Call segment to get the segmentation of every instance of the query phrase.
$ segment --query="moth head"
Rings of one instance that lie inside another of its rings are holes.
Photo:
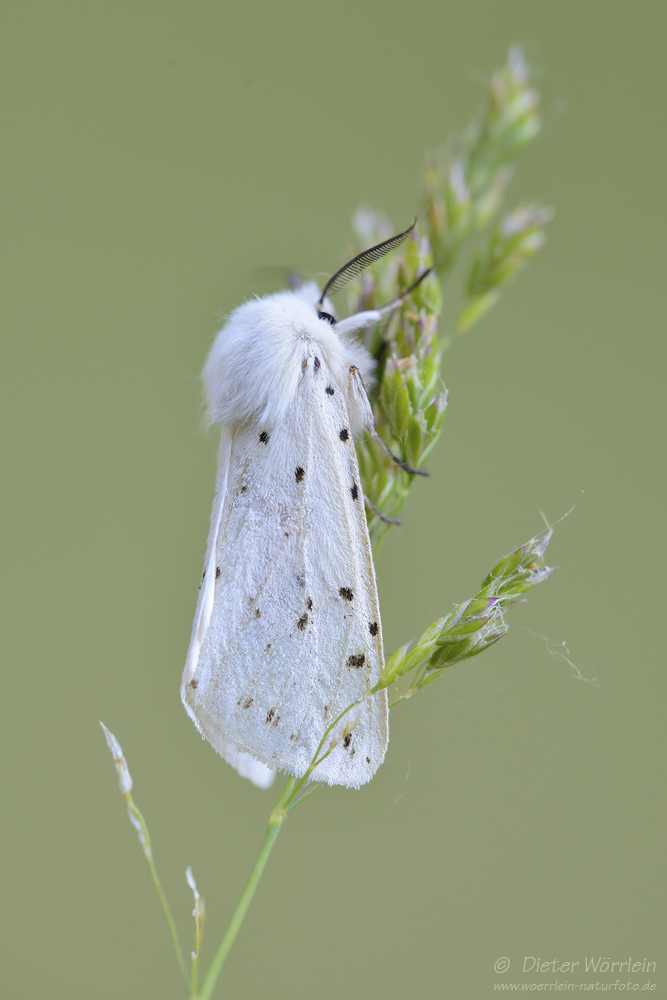
[[[318,319],[324,321],[328,326],[333,327],[337,321],[333,304],[328,297],[323,298],[318,285],[314,282],[306,282],[292,289],[293,294],[308,304],[314,311]]]

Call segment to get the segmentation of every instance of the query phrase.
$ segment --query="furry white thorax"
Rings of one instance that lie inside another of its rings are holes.
[[[319,317],[316,306],[320,293],[315,283],[307,283],[296,291],[285,291],[248,301],[233,312],[215,340],[204,369],[203,376],[208,402],[210,420],[232,426],[258,420],[268,429],[276,426],[286,415],[301,375],[301,362],[314,346],[333,374],[340,376],[351,364],[358,368],[366,384],[371,380],[374,362],[367,350],[360,343],[349,340],[326,320]],[[353,431],[358,433],[362,428],[354,420]],[[325,311],[332,313],[331,303],[324,303]]]

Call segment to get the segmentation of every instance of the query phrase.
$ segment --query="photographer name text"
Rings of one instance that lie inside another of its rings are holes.
[[[656,972],[656,962],[644,958],[640,960],[631,956],[622,960],[614,960],[610,957],[598,956],[587,956],[580,960],[569,960],[553,959],[545,960],[540,957],[526,956],[523,962],[523,972],[554,972],[567,973],[579,969],[586,972],[603,973],[619,973]]]

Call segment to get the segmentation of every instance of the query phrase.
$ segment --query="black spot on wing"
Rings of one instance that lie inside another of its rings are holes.
[[[297,622],[297,626],[301,631],[305,630],[308,623],[308,614],[303,614]]]
[[[218,579],[221,575],[221,571],[220,567],[216,567],[215,578]]]
[[[354,668],[360,668],[364,665],[365,661],[365,656],[362,652],[361,654],[354,654],[349,656],[347,660],[346,666]]]
[[[355,483],[353,485],[350,489],[351,495],[353,500],[356,500],[358,497],[358,489]]]
[[[352,590],[346,587],[341,587],[339,590],[339,595],[344,599],[348,601],[352,601],[354,597]]]
[[[267,713],[266,720],[266,722],[270,724],[274,719],[277,710],[275,708],[271,708]],[[275,722],[274,725],[276,724]]]
[[[329,386],[327,386],[325,390],[325,391],[328,395],[332,396],[334,395],[334,391],[333,387]]]
[[[373,636],[378,635],[379,627],[377,622],[371,622],[368,627],[371,635]]]
[[[296,468],[295,473],[296,482],[301,482],[303,479],[305,474],[305,470],[300,466]]]
[[[339,438],[343,441],[347,441],[349,438],[349,432],[347,428],[343,428],[339,433]]]
[[[314,370],[318,370],[320,367],[320,361],[317,355],[314,359]]]
[[[269,440],[269,436],[267,432],[266,431],[262,431],[259,435],[259,441],[262,443],[267,444]]]
[[[348,733],[343,740],[343,748],[348,749],[350,745],[352,737],[352,733]]]
[[[189,685],[193,690],[197,688],[198,684],[198,680],[196,678],[192,678],[189,682]]]

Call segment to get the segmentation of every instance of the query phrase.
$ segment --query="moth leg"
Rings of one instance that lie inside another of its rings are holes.
[[[389,346],[389,341],[383,338],[380,342],[377,349],[373,354],[373,357],[376,363],[377,369],[380,370],[384,364],[385,359]]]
[[[374,423],[373,428],[373,435],[378,441],[386,453],[393,461],[397,465],[411,475],[419,475],[428,477],[429,473],[425,470],[415,469],[409,466],[394,454],[378,432]]]
[[[395,525],[402,525],[404,521],[400,518],[390,518],[382,514],[380,510],[372,503],[368,497],[364,494],[364,501],[367,508],[368,508],[385,523]]]
[[[336,332],[346,335],[359,332],[379,322],[385,317],[389,315],[401,306],[405,298],[411,294],[431,272],[430,268],[422,272],[414,283],[391,302],[378,309],[363,311],[337,321],[335,325]]]
[[[427,471],[412,468],[394,454],[378,432],[368,395],[360,371],[356,365],[352,364],[349,367],[350,380],[348,395],[348,407],[356,429],[370,434],[376,438],[393,462],[402,468],[411,475],[429,476]]]

